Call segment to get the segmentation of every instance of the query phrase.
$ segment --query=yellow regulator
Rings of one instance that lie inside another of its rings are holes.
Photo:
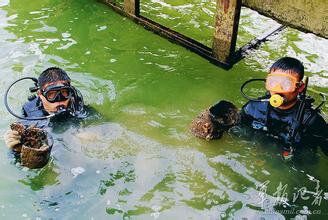
[[[272,106],[276,108],[280,106],[284,103],[284,98],[281,96],[277,94],[275,94],[271,96],[269,100],[269,102],[271,105]]]

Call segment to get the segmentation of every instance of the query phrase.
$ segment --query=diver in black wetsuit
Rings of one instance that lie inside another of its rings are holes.
[[[29,101],[23,105],[23,117],[15,115],[10,109],[8,109],[12,114],[21,119],[21,123],[25,125],[34,125],[40,128],[48,127],[50,122],[61,121],[71,118],[85,118],[87,115],[84,104],[82,95],[76,88],[71,85],[71,80],[65,71],[56,67],[51,67],[42,72],[38,79],[39,80],[33,79],[35,82],[35,88],[30,88],[31,91],[37,92],[37,95],[29,97]],[[9,130],[4,137],[7,146],[11,148],[20,143],[20,137],[16,131]],[[7,108],[8,108],[7,103],[5,103]]]
[[[270,94],[258,100],[251,100],[243,106],[240,115],[240,120],[241,124],[246,125],[254,129],[263,131],[268,134],[278,139],[283,142],[284,146],[282,154],[285,158],[291,157],[294,147],[306,142],[318,143],[326,147],[328,136],[328,128],[327,124],[321,115],[319,108],[313,109],[312,104],[314,100],[306,95],[307,81],[303,82],[304,72],[304,66],[299,60],[288,57],[284,57],[275,62],[272,66],[266,80],[266,88]]]

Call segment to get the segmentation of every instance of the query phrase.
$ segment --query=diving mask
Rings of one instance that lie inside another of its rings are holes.
[[[294,92],[298,86],[299,86],[300,82],[297,82],[297,78],[294,76],[289,74],[281,73],[270,73],[266,78],[266,88],[269,92],[270,91],[278,93],[287,93]]]
[[[244,89],[246,85],[252,82],[259,81],[266,82],[266,79],[251,79],[243,83],[240,89],[242,95],[247,99],[251,101],[264,102],[269,102],[271,106],[275,107],[273,108],[277,108],[279,107],[285,103],[286,103],[286,99],[280,95],[279,94],[275,94],[269,97],[268,96],[268,92],[267,95],[264,99],[264,97],[256,98],[249,97],[249,96],[245,94]],[[272,85],[274,84],[270,82],[270,85]]]
[[[48,86],[45,90],[41,90],[42,95],[46,98],[46,100],[52,103],[64,101],[71,98],[72,96],[72,89],[70,85],[64,84],[55,84],[57,85],[52,85]]]

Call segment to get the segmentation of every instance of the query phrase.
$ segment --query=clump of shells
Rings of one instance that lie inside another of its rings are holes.
[[[46,165],[50,157],[51,147],[48,142],[47,133],[43,130],[39,128],[32,126],[26,127],[22,124],[17,122],[10,125],[11,130],[17,131],[21,137],[20,144],[14,146],[13,150],[20,154],[20,160],[22,165],[31,168],[40,168]]]
[[[202,138],[208,140],[221,138],[223,133],[233,126],[237,124],[239,120],[239,113],[238,108],[231,103],[227,101],[221,101],[207,109],[202,112],[192,121],[191,126],[191,133],[197,137]]]

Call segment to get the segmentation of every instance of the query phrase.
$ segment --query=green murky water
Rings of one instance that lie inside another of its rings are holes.
[[[307,208],[312,211],[311,219],[324,219],[328,212],[328,178],[326,174],[328,159],[320,149],[303,151],[293,162],[287,163],[281,161],[279,147],[264,137],[240,137],[233,134],[225,134],[221,140],[208,142],[194,138],[188,131],[188,126],[193,118],[203,109],[221,99],[231,100],[240,107],[246,101],[239,95],[239,86],[250,77],[264,77],[269,66],[279,57],[287,55],[301,59],[306,67],[312,89],[328,93],[328,53],[327,40],[288,29],[240,62],[228,71],[223,70],[194,54],[155,35],[114,12],[104,5],[94,0],[36,0],[32,1],[0,0],[0,57],[1,69],[0,90],[3,95],[6,87],[14,80],[24,76],[36,76],[48,66],[61,66],[69,73],[74,84],[81,90],[87,103],[93,107],[103,116],[99,119],[89,119],[79,125],[67,124],[53,132],[55,139],[51,162],[41,170],[29,170],[15,165],[2,139],[0,143],[0,219],[120,219],[124,218],[141,219],[215,219],[226,218],[273,219],[294,217],[296,212]],[[214,1],[176,1],[151,0],[142,2],[142,14],[209,45],[211,44],[212,18],[215,8]],[[247,9],[243,9],[238,41],[239,47],[276,23]],[[10,100],[16,111],[26,99],[28,84],[17,87]],[[0,105],[0,134],[4,133],[15,119]],[[286,196],[290,199],[284,206],[271,204]],[[297,192],[304,186],[309,192],[301,196]],[[291,210],[291,214],[280,214],[277,210]],[[326,103],[322,111],[327,112],[328,107]],[[261,93],[258,85],[256,92]]]

